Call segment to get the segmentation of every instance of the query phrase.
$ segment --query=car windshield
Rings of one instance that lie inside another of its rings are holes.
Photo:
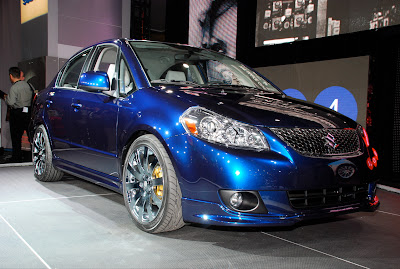
[[[247,89],[256,89],[273,93],[282,93],[263,78],[243,64],[233,59],[218,53],[207,50],[186,46],[162,43],[135,41],[129,42],[140,60],[147,75],[152,85],[156,86],[170,84],[209,88],[222,87],[234,88],[236,90]]]

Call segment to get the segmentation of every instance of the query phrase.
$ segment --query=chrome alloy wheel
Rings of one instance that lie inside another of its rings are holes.
[[[34,171],[36,175],[40,176],[45,172],[46,166],[46,147],[45,140],[43,132],[35,132],[35,136],[33,140],[33,146],[32,153],[33,157]]]
[[[129,205],[129,209],[139,223],[144,224],[151,222],[156,218],[162,208],[163,198],[163,193],[164,181],[162,167],[157,156],[152,149],[145,145],[141,145],[133,150],[132,154],[128,158],[125,169],[126,169],[125,178],[127,201]]]

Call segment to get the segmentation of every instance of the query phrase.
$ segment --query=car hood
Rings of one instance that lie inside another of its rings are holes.
[[[225,116],[257,126],[281,128],[289,127],[290,128],[356,128],[356,123],[345,116],[334,111],[315,104],[284,96],[252,89],[224,87],[197,88],[191,87],[174,87],[169,86],[163,87],[163,91],[175,94],[179,98],[189,102],[194,106],[200,106],[208,109]]]

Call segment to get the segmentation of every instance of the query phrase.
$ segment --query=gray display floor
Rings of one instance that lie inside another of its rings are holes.
[[[267,228],[253,229],[210,227],[195,225],[188,225],[177,231],[155,235],[145,233],[135,227],[125,209],[121,195],[74,177],[65,177],[63,181],[52,183],[44,183],[36,181],[32,172],[32,166],[0,167],[0,268],[399,268],[400,260],[400,195],[382,190],[377,190],[382,206],[375,213],[363,212],[316,221],[308,222],[292,228]]]

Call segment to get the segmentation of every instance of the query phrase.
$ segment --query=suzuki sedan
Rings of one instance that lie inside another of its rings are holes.
[[[288,97],[268,80],[244,64],[218,53],[189,46],[156,42],[120,39],[101,42],[84,49],[71,58],[59,72],[49,86],[38,94],[35,100],[31,125],[34,174],[39,181],[59,181],[66,172],[123,194],[126,207],[135,224],[144,231],[155,233],[179,229],[186,223],[198,223],[211,225],[260,226],[292,225],[303,220],[375,208],[380,204],[376,195],[376,170],[378,155],[371,146],[365,129],[354,121],[327,108]]]

